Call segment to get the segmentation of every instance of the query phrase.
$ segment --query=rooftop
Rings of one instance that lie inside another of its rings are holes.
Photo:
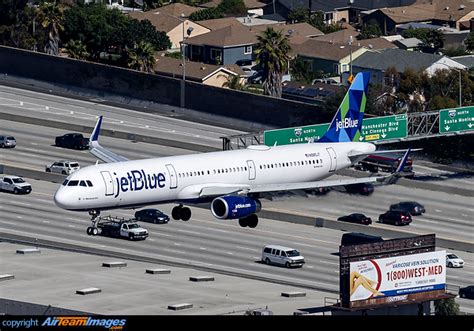
[[[200,35],[193,37],[187,39],[187,43],[193,45],[206,45],[220,47],[227,47],[247,45],[252,45],[257,43],[257,39],[256,34],[251,32],[249,28],[242,25],[238,23],[240,25],[232,25]]]
[[[155,26],[158,31],[169,32],[173,29],[181,24],[182,20],[179,18],[160,11],[160,9],[156,9],[158,10],[143,12],[129,12],[129,16],[135,19],[142,20],[147,19]]]
[[[329,43],[325,41],[320,41],[316,39],[309,39],[302,44],[296,45],[292,44],[293,49],[293,53],[309,57],[319,58],[338,61],[350,55],[351,49],[347,44],[341,44]],[[353,52],[363,47],[352,45],[352,50]]]

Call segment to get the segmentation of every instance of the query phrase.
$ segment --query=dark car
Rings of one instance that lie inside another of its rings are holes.
[[[403,210],[407,211],[412,215],[420,215],[425,212],[425,207],[422,205],[416,202],[412,201],[404,201],[406,202],[402,202],[395,204],[390,205],[390,210]]]
[[[398,226],[399,225],[407,225],[412,222],[412,218],[410,213],[406,211],[402,210],[389,210],[383,214],[379,215],[379,222],[382,223],[393,224]]]
[[[459,296],[462,298],[474,299],[474,285],[472,285],[462,288],[459,289]]]
[[[142,221],[151,222],[155,224],[159,223],[160,224],[164,224],[168,223],[170,219],[169,216],[157,209],[145,209],[138,211],[135,213],[135,217],[137,221]]]
[[[369,195],[373,193],[374,192],[374,188],[373,184],[369,183],[357,183],[355,184],[345,185],[346,192],[352,194],[356,194]]]
[[[59,136],[55,138],[55,145],[59,147],[69,148],[74,149],[85,149],[89,148],[89,139],[84,137],[82,134],[78,133],[69,133],[62,136]]]
[[[345,233],[341,238],[341,245],[354,245],[370,243],[379,242],[383,242],[384,240],[382,237],[369,235],[362,233],[356,233],[352,232],[350,233]]]
[[[338,221],[342,221],[346,222],[362,224],[367,225],[371,224],[372,222],[371,218],[364,215],[365,214],[357,213],[352,213],[352,214],[344,216],[339,217],[338,220]]]

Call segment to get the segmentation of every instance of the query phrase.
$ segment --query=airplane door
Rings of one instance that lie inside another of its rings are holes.
[[[101,174],[105,184],[105,195],[108,196],[113,195],[114,193],[114,186],[112,177],[109,171],[101,171]]]
[[[177,188],[177,178],[175,169],[173,165],[171,164],[167,164],[166,167],[170,175],[170,189],[173,189]]]
[[[329,148],[326,148],[329,155],[330,161],[330,167],[329,172],[333,172],[336,170],[337,164],[337,157],[335,152],[333,148],[331,147],[327,147]]]
[[[249,180],[255,180],[256,176],[256,171],[254,163],[252,160],[247,160],[248,169],[249,173]]]

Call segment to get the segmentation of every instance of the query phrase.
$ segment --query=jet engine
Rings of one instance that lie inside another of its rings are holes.
[[[239,219],[244,218],[261,210],[261,201],[247,197],[235,196],[222,196],[214,199],[211,204],[211,211],[214,216],[219,219]]]

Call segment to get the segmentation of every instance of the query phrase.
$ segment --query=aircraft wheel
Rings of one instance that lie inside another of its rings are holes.
[[[186,207],[182,207],[180,211],[180,216],[181,220],[186,221],[188,221],[191,217],[191,212],[190,208]]]
[[[248,227],[253,228],[255,228],[257,226],[258,222],[258,216],[254,214],[247,217],[247,223]]]
[[[94,227],[92,229],[91,227],[91,232],[93,236],[99,235],[98,234],[98,228]]]
[[[90,227],[87,228],[87,233],[89,236],[92,235],[92,228]]]
[[[172,218],[175,220],[180,220],[181,208],[180,206],[177,206],[172,209]]]
[[[240,218],[239,221],[239,225],[242,227],[246,227],[248,226],[247,219],[248,218]]]

